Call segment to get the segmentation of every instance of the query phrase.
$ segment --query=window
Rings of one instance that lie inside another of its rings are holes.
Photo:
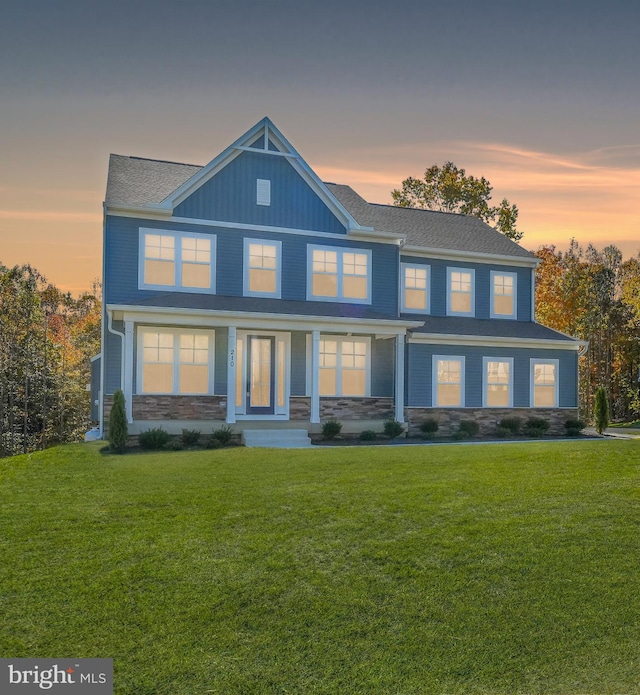
[[[491,271],[491,318],[516,318],[516,305],[517,273],[512,273]]]
[[[464,374],[465,358],[454,356],[436,356],[433,356],[433,398],[432,400],[434,407],[463,407],[465,402],[464,395]]]
[[[319,392],[321,396],[369,396],[369,366],[370,340],[366,338],[335,337],[321,336],[320,345],[319,384]]]
[[[420,265],[402,264],[401,269],[401,307],[403,312],[429,313],[430,309],[430,302],[429,281],[430,267],[426,265]]]
[[[281,262],[281,241],[265,241],[253,239],[244,239],[244,296],[263,296],[281,298],[281,274],[280,270]]]
[[[257,197],[256,199],[257,205],[266,206],[270,206],[270,180],[261,179],[257,179]]]
[[[512,393],[513,375],[513,358],[501,358],[483,357],[483,368],[484,378],[483,382],[484,392],[483,407],[512,407],[513,403]]]
[[[559,361],[556,359],[543,360],[531,359],[531,407],[558,407],[558,379]]]
[[[213,394],[213,373],[214,335],[213,331],[139,327],[138,335],[137,392],[143,394]]]
[[[447,275],[448,290],[447,295],[447,315],[462,315],[473,316],[475,312],[474,283],[475,277],[475,271],[472,269],[447,268]]]
[[[145,289],[163,289],[192,292],[215,291],[214,275],[215,263],[215,236],[158,230],[140,229],[140,246],[139,287]]]
[[[371,251],[314,246],[309,245],[308,250],[308,278],[307,299],[371,304]]]

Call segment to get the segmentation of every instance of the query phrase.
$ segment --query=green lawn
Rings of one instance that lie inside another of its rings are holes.
[[[623,694],[640,692],[640,448],[635,441],[578,441],[468,446],[385,447],[279,451],[240,449],[117,456],[100,455],[101,443],[68,446],[0,462],[0,657],[114,657],[117,695],[358,694],[474,693]]]

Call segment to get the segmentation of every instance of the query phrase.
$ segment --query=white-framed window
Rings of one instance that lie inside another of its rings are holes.
[[[308,271],[307,300],[332,301],[371,304],[371,250],[308,245]]]
[[[280,241],[270,241],[244,238],[244,262],[243,283],[245,296],[258,296],[280,298],[281,294],[281,261],[282,245]]]
[[[257,205],[266,206],[270,206],[271,196],[270,194],[271,190],[270,184],[270,180],[264,179],[257,179],[256,190],[256,201]]]
[[[433,381],[432,402],[434,407],[465,407],[465,356],[451,356],[433,355]]]
[[[319,390],[320,396],[370,396],[370,364],[371,342],[369,337],[348,337],[325,335],[320,335]]]
[[[547,408],[558,407],[559,401],[559,360],[555,359],[540,359],[532,358],[530,362],[531,366],[530,389],[530,397],[531,407]]]
[[[140,228],[139,233],[139,289],[170,290],[185,292],[215,292],[215,259],[216,237],[213,235]]]
[[[498,357],[483,357],[483,407],[499,407],[508,408],[513,407],[513,358]]]
[[[430,265],[401,263],[401,311],[411,313],[430,313]]]
[[[137,334],[137,394],[214,394],[214,332],[207,330],[139,326]]]
[[[475,316],[475,269],[469,269],[449,267],[447,270],[447,315],[454,315]]]
[[[491,271],[490,275],[491,289],[491,305],[490,314],[491,318],[506,318],[517,319],[517,273],[511,272]]]

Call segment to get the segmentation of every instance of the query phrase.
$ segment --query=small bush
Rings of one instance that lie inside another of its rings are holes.
[[[147,450],[159,450],[163,448],[167,445],[171,438],[169,434],[161,428],[153,428],[139,434],[138,440],[140,448]]]
[[[439,429],[439,425],[437,420],[430,418],[421,423],[420,427],[420,431],[425,435],[435,435]]]
[[[335,419],[331,419],[323,423],[322,428],[322,434],[324,438],[328,440],[332,440],[336,438],[340,433],[342,429],[342,423]]]
[[[175,438],[170,440],[166,446],[166,448],[172,451],[180,451],[184,449],[184,443],[179,439]]]
[[[364,430],[360,435],[359,439],[362,441],[371,441],[376,440],[377,436],[375,432],[372,430]]]
[[[610,414],[609,403],[606,391],[603,387],[599,387],[596,392],[595,397],[594,408],[595,426],[596,430],[600,435],[609,426],[610,420]]]
[[[394,439],[400,436],[404,433],[404,427],[401,423],[396,420],[389,420],[384,422],[383,429],[385,435],[391,439]]]
[[[469,434],[466,432],[462,430],[458,430],[452,434],[452,438],[457,441],[460,441],[465,440],[469,438]]]
[[[582,430],[585,427],[585,423],[583,421],[576,419],[569,419],[565,421],[565,427],[567,436],[574,437],[579,436]]]
[[[529,436],[535,438],[543,436],[549,428],[550,426],[548,421],[542,418],[536,417],[529,417],[525,424],[525,433]]]
[[[515,435],[520,433],[521,427],[521,419],[518,417],[513,417],[509,418],[505,418],[500,421],[498,427],[503,428],[509,431],[510,433]]]
[[[209,449],[217,449],[222,447],[222,444],[219,439],[215,438],[212,434],[208,439],[206,443],[206,448]]]
[[[459,424],[459,432],[464,434],[469,437],[477,436],[480,428],[478,423],[472,420],[461,420]]]
[[[231,441],[233,436],[233,428],[228,425],[223,425],[212,433],[211,438],[218,441],[220,444],[220,446],[224,446],[228,445]]]
[[[125,451],[128,434],[127,420],[126,415],[124,394],[119,388],[114,394],[113,402],[109,417],[108,432],[108,439],[111,450],[117,453],[122,453]]]
[[[201,435],[201,432],[198,430],[193,430],[183,429],[181,439],[182,443],[186,446],[193,446],[197,445]]]
[[[498,425],[495,431],[495,437],[502,439],[512,436],[513,432],[511,429]]]

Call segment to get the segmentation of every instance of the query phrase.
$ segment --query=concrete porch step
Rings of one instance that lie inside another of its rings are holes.
[[[311,441],[306,430],[302,429],[275,429],[271,430],[257,429],[245,429],[242,433],[242,441],[246,447],[285,448],[305,448],[311,446]]]

